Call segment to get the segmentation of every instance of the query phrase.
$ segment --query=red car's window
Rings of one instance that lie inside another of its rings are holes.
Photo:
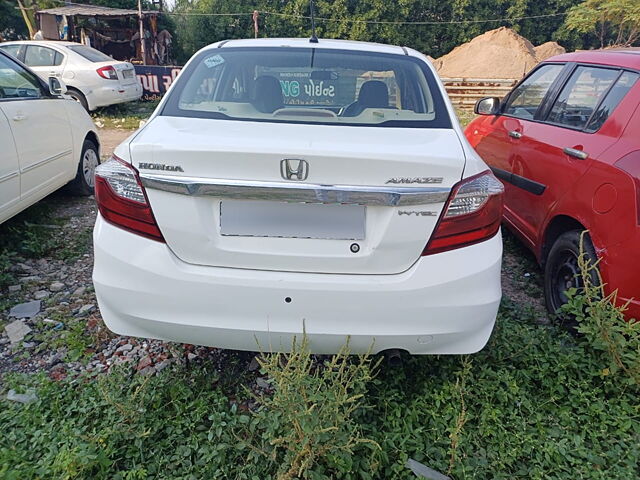
[[[538,109],[549,89],[564,67],[564,64],[549,64],[541,67],[536,70],[515,89],[510,96],[504,111],[505,114],[524,119],[533,119]]]
[[[555,101],[547,118],[547,122],[580,129],[584,128],[591,117],[600,101],[620,75],[620,70],[581,66],[576,68]]]
[[[639,74],[632,72],[624,72],[613,87],[606,96],[592,116],[587,126],[586,131],[590,132],[594,132],[600,129],[600,128],[620,102],[634,85],[640,76]]]

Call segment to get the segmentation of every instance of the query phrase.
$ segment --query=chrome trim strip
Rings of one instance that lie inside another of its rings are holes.
[[[19,175],[19,173],[17,170],[16,172],[12,172],[4,175],[5,176],[0,177],[0,182],[6,181]]]
[[[55,160],[72,153],[72,150],[68,150],[58,154],[30,165],[22,169],[21,168],[21,173],[23,173],[27,172],[44,164]]]
[[[144,187],[178,194],[194,196],[208,196],[239,199],[266,200],[303,203],[344,204],[375,206],[404,206],[443,203],[448,199],[451,189],[439,187],[360,186],[346,185],[323,185],[319,184],[215,179],[208,179],[180,176],[140,174],[141,181]]]

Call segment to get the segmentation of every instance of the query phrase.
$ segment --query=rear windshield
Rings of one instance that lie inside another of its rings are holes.
[[[76,46],[67,46],[67,48],[80,55],[89,61],[97,63],[98,62],[113,61],[113,59],[105,54],[91,47],[80,45]]]
[[[434,76],[422,61],[410,56],[314,48],[225,48],[205,51],[198,55],[181,74],[161,114],[173,116],[295,123],[310,123],[373,126],[451,128],[451,122]]]

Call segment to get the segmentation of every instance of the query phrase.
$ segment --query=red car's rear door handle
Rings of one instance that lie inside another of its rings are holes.
[[[509,131],[508,134],[511,137],[515,139],[519,139],[522,137],[522,133],[514,130],[513,131]]]
[[[563,149],[564,153],[575,158],[582,160],[584,160],[588,158],[588,153],[578,149],[567,147]]]

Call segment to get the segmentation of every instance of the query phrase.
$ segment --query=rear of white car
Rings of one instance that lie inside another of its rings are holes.
[[[142,94],[142,87],[137,79],[134,67],[131,63],[115,61],[103,53],[84,45],[72,44],[67,44],[64,49],[71,51],[70,58],[70,63],[64,71],[69,76],[67,72],[72,70],[77,84],[81,86],[86,97],[89,111],[99,107],[139,100]]]
[[[79,102],[88,110],[115,104],[138,100],[142,94],[142,87],[137,80],[134,67],[131,63],[118,61],[95,49],[79,43],[59,41],[17,41],[0,44],[0,48],[27,64],[33,71],[46,81],[52,76],[60,78],[64,81],[68,89],[67,94]]]
[[[476,352],[486,344],[493,328],[500,297],[502,187],[467,144],[432,68],[420,53],[398,47],[325,40],[314,46],[306,40],[231,41],[204,48],[190,61],[147,125],[117,149],[113,158],[98,168],[96,194],[100,212],[94,233],[95,247],[94,284],[105,323],[116,333],[244,350],[287,350],[295,336],[307,333],[314,353],[335,353],[349,338],[352,351],[403,349],[415,354]]]

